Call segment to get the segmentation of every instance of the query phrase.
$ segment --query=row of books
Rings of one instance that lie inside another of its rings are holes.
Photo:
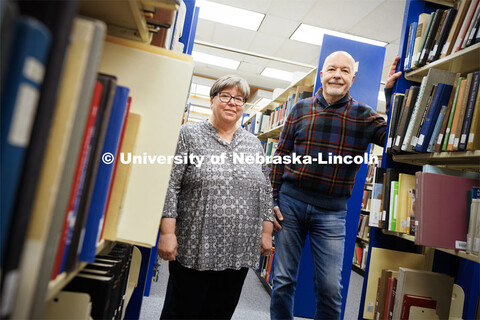
[[[397,270],[383,269],[378,282],[377,296],[375,306],[375,319],[383,319],[387,320],[396,319],[414,319],[425,318],[434,319],[443,315],[450,315],[445,311],[449,310],[453,287],[453,278],[445,274],[423,271],[401,267]],[[447,304],[447,306],[440,307],[442,303]]]
[[[127,135],[133,149],[138,118],[127,127],[130,105],[129,88],[118,85],[115,76],[98,73],[106,29],[104,22],[86,18],[72,18],[72,30],[65,30],[63,42],[57,38],[52,42],[48,41],[48,31],[41,22],[30,17],[18,16],[15,22],[17,36],[11,50],[9,67],[2,90],[2,136],[1,145],[2,169],[1,184],[8,193],[2,192],[2,276],[4,280],[2,290],[2,317],[23,312],[42,313],[45,301],[44,296],[50,279],[55,279],[59,273],[76,269],[80,261],[93,262],[105,225],[107,212],[119,211],[119,205],[109,207],[113,183],[123,137]],[[51,58],[58,55],[62,44],[64,52],[59,62]],[[43,79],[38,77],[40,68],[46,68]],[[51,95],[57,91],[56,100],[43,97]],[[39,266],[32,270],[31,265]],[[13,132],[16,138],[11,140]],[[51,73],[58,73],[55,78]]]
[[[278,146],[279,139],[268,138],[266,142],[264,141],[262,141],[262,145],[264,146],[264,151],[266,156],[273,156],[275,153]]]
[[[283,125],[287,118],[290,112],[293,107],[299,100],[307,98],[312,96],[313,88],[304,86],[299,86],[296,88],[296,92],[291,94],[284,103],[277,107],[272,110],[267,110],[263,113],[261,112],[257,112],[250,122],[243,126],[249,131],[254,134],[260,134],[268,131],[279,126]]]
[[[366,189],[364,189],[363,193],[361,209],[364,210],[369,211],[371,207],[371,204],[372,190]]]
[[[369,246],[368,243],[360,242],[356,242],[355,245],[353,259],[353,264],[362,270],[365,270],[367,258],[368,250]]]
[[[266,283],[271,287],[273,286],[274,263],[275,255],[275,249],[273,246],[272,251],[271,255],[265,256],[261,256],[260,259],[259,267],[256,272],[260,274],[261,277],[265,279]]]
[[[375,174],[375,181],[372,196],[372,207],[370,211],[370,226],[379,227],[392,231],[414,235],[416,244],[433,247],[457,250],[465,250],[471,253],[478,254],[480,234],[476,231],[480,226],[480,219],[477,218],[479,209],[477,200],[480,177],[479,173],[467,172],[425,165],[422,170],[413,174],[401,173],[392,168],[385,169],[377,168]]]
[[[466,74],[456,73],[435,69],[431,69],[427,76],[423,78],[420,86],[412,86],[403,94],[394,94],[386,149],[386,153],[411,152],[432,152],[476,150],[480,150],[480,97],[479,93],[480,71]]]
[[[80,273],[73,278],[63,290],[70,292],[81,292],[89,294],[92,303],[91,316],[94,319],[123,319],[123,313],[126,302],[126,293],[131,262],[133,246],[129,244],[120,243],[116,243],[110,252],[96,256],[94,262],[88,264],[82,269]]]
[[[360,214],[358,228],[357,233],[357,237],[362,238],[360,239],[368,240],[370,231],[369,220],[370,219],[368,214]]]
[[[425,313],[427,319],[448,319],[449,315],[462,317],[454,312],[450,313],[450,307],[456,300],[452,301],[452,295],[454,291],[460,295],[461,288],[455,285],[453,277],[446,274],[427,271],[426,266],[427,257],[422,254],[372,247],[371,251],[365,300],[365,304],[363,308],[363,319],[425,319],[416,312]],[[425,307],[417,304],[421,300],[430,300],[436,300],[436,306],[431,310],[417,310],[412,307]],[[463,301],[457,299],[457,302],[463,303]],[[458,307],[462,310],[463,306]]]
[[[409,31],[407,41],[407,46],[404,71],[412,70],[447,56],[474,44],[480,42],[480,12],[478,0],[461,0],[457,8],[451,8],[446,10],[438,9],[431,13],[423,13],[419,15],[418,20],[409,25]]]

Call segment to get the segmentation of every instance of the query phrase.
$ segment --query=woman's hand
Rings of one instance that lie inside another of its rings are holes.
[[[157,244],[157,252],[159,256],[163,259],[167,261],[173,261],[176,259],[177,251],[177,247],[178,247],[176,235],[173,233],[169,233],[171,234],[160,234],[159,240]]]
[[[267,256],[271,254],[272,248],[272,242],[273,226],[272,222],[268,221],[263,221],[262,228],[261,251],[261,255],[263,256]]]
[[[157,245],[157,252],[159,256],[163,259],[167,261],[174,261],[176,258],[178,245],[176,236],[175,231],[176,219],[172,218],[162,218],[160,228],[160,234],[159,239]]]

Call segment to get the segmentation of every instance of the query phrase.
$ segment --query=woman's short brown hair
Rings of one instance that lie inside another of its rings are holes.
[[[211,88],[210,93],[210,97],[213,98],[217,94],[227,88],[236,87],[240,92],[245,99],[246,102],[250,94],[250,88],[246,80],[238,76],[234,75],[225,75],[215,81]]]

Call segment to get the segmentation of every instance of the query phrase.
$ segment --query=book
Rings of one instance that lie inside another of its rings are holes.
[[[477,98],[480,80],[480,71],[476,71],[478,72],[473,73],[472,82],[466,103],[466,107],[465,116],[463,124],[460,135],[460,140],[458,149],[464,151],[462,150],[466,150],[468,133],[469,134],[472,121],[475,104]]]
[[[461,177],[439,174],[423,172],[416,172],[416,218],[417,222],[416,229],[415,243],[421,245],[457,250],[465,250],[466,246],[467,224],[467,192],[474,186],[478,185],[478,180]]]
[[[392,320],[393,318],[393,313],[397,291],[397,289],[398,277],[394,276],[388,279],[387,291],[387,294],[384,313],[384,319]]]
[[[460,94],[464,92],[466,78],[460,77],[458,81],[457,89],[452,103],[452,108],[449,115],[442,146],[442,151],[447,151],[449,143],[451,144],[453,149],[453,142],[455,136],[451,137],[452,129],[455,117],[459,117],[455,115],[459,113],[460,106],[459,105],[459,99],[461,100],[463,95]],[[458,110],[457,108],[458,105]]]
[[[417,99],[420,87],[418,86],[410,86],[408,97],[402,112],[397,131],[396,132],[396,136],[395,141],[393,147],[394,150],[400,152],[403,142],[408,123],[411,117],[412,112],[414,107],[414,105]]]
[[[52,248],[46,246],[57,239],[50,239],[51,226],[54,220],[58,201],[67,201],[62,198],[63,192],[60,188],[63,179],[72,182],[73,171],[65,162],[69,153],[70,143],[78,137],[73,136],[73,130],[76,117],[80,104],[83,84],[92,42],[94,28],[92,23],[77,18],[72,29],[72,38],[67,58],[49,137],[39,181],[24,250],[22,254],[21,273],[24,278],[22,283],[29,278],[31,283],[19,286],[18,295],[23,303],[15,307],[15,312],[24,315],[24,311],[31,313],[31,317],[43,314],[46,288],[50,277],[54,253]],[[52,258],[45,260],[45,255]],[[64,212],[64,207],[59,212]],[[52,230],[52,235],[56,232]]]
[[[449,33],[449,34],[441,52],[440,58],[443,58],[448,55],[452,53],[453,48],[463,22],[464,22],[468,9],[472,1],[470,0],[462,0],[458,7],[458,11]]]
[[[418,61],[418,66],[422,66],[426,65],[429,56],[433,48],[436,36],[439,30],[440,24],[445,15],[445,11],[441,9],[437,9],[434,14],[434,17],[432,21],[427,35],[426,36],[424,47],[421,53],[420,58]]]
[[[386,171],[386,169],[382,168],[375,167],[374,175],[374,179],[372,191],[372,196],[371,200],[370,213],[369,226],[377,227],[381,227],[382,223],[382,215],[383,209],[381,205],[383,197],[383,175]]]
[[[477,1],[477,5],[473,16],[466,33],[461,46],[461,50],[471,45],[473,38],[474,34],[476,31],[480,22],[480,7],[478,3]]]
[[[59,84],[66,55],[66,50],[73,21],[76,11],[76,5],[77,1],[55,2],[46,7],[42,1],[22,1],[16,3],[23,14],[34,17],[46,25],[51,35],[51,45],[46,62],[42,86],[38,100],[37,110],[31,131],[29,144],[24,159],[23,168],[19,182],[17,194],[22,196],[16,197],[14,205],[15,217],[10,224],[8,238],[9,245],[6,249],[4,254],[6,258],[2,266],[2,276],[3,282],[2,295],[12,298],[2,306],[1,317],[6,317],[12,313],[16,297],[15,293],[20,280],[18,276],[21,258],[32,211],[34,200],[42,166],[55,106],[58,95]],[[5,45],[2,37],[2,51]],[[5,284],[9,284],[8,288]]]
[[[409,29],[409,33],[407,43],[407,47],[406,54],[404,62],[404,70],[410,70],[411,66],[412,59],[415,41],[417,28],[418,23],[415,21],[410,24]]]
[[[83,173],[84,177],[83,187],[78,191],[75,206],[79,206],[76,210],[77,214],[70,222],[64,256],[61,266],[60,271],[71,271],[75,269],[78,264],[78,258],[81,248],[80,240],[88,217],[88,209],[90,205],[94,188],[95,179],[101,159],[101,152],[104,144],[108,123],[112,108],[114,96],[117,85],[116,77],[104,74],[99,74],[97,78],[102,84],[103,88],[95,124],[94,134],[90,142],[90,148],[87,163]]]
[[[379,282],[377,292],[377,296],[375,304],[374,319],[384,319],[385,303],[386,303],[388,284],[389,279],[394,277],[398,277],[398,271],[391,270],[387,269],[383,269],[379,278]]]
[[[398,281],[393,314],[393,319],[400,319],[403,306],[403,297],[407,294],[412,295],[425,296],[437,301],[437,306],[436,310],[440,319],[448,319],[452,295],[454,280],[451,276],[444,274],[419,270],[411,269],[407,267],[399,267]]]
[[[454,84],[453,82],[452,92],[450,96],[449,101],[447,105],[447,109],[445,111],[445,115],[439,132],[438,137],[435,143],[434,151],[439,153],[442,149],[443,142],[444,140],[444,136],[446,135],[446,131],[449,119],[452,110],[452,106],[454,109],[454,104],[453,104],[456,94],[458,86],[459,78],[460,80],[461,74],[457,73],[455,77]]]
[[[404,294],[402,306],[401,316],[400,319],[409,319],[410,312],[410,308],[413,307],[419,307],[431,309],[436,310],[436,304],[437,306],[436,300],[426,297],[408,294]]]
[[[474,111],[472,117],[471,125],[468,137],[468,140],[466,148],[468,150],[476,150],[480,149],[480,95],[478,92],[477,95],[475,102]]]
[[[388,269],[397,271],[399,267],[405,267],[419,269],[423,269],[425,262],[425,256],[421,254],[412,253],[386,249],[374,247],[372,247],[370,257],[367,285],[365,296],[365,303],[363,307],[363,318],[368,319],[374,319],[374,309],[376,297],[376,291],[379,278],[383,269]]]
[[[480,224],[480,218],[479,214],[480,206],[480,187],[472,187],[472,196],[470,208],[470,215],[468,219],[468,228],[466,250],[467,253],[472,253],[479,254],[480,238],[480,231],[478,226],[476,225]]]
[[[113,102],[111,114],[109,119],[104,143],[101,151],[102,157],[102,161],[99,165],[97,173],[91,202],[88,211],[87,220],[85,228],[84,235],[79,258],[82,261],[90,262],[94,260],[96,251],[96,246],[99,240],[100,233],[103,226],[103,218],[109,189],[111,182],[113,170],[113,163],[108,160],[104,155],[109,154],[113,156],[117,155],[117,151],[121,133],[126,113],[127,102],[129,93],[129,89],[121,86],[117,86]]]
[[[427,76],[422,81],[417,100],[414,107],[409,124],[407,129],[402,147],[402,151],[412,152],[414,146],[412,143],[416,142],[414,138],[419,130],[424,112],[425,112],[429,98],[434,86],[441,83],[452,85],[455,79],[456,74],[451,72],[435,69],[429,69]]]
[[[422,40],[423,39],[427,29],[428,24],[431,14],[427,13],[423,13],[419,15],[418,20],[417,28],[415,38],[414,46],[410,63],[410,69],[414,69],[418,67],[415,64],[416,61],[418,61],[420,53],[420,48]]]
[[[422,60],[422,53],[424,53],[424,51],[425,45],[433,23],[435,21],[435,17],[437,13],[436,10],[429,15],[428,23],[426,25],[425,33],[423,34],[419,48],[419,52],[418,53],[415,61],[414,62],[415,67],[420,67],[423,65],[419,62]]]
[[[398,173],[395,169],[391,168],[386,169],[385,179],[383,183],[384,188],[383,193],[384,197],[383,198],[382,228],[389,230],[390,226],[390,212],[391,206],[390,202],[392,201],[391,196],[391,191],[392,181],[398,181]]]
[[[52,281],[56,278],[60,271],[69,232],[69,225],[76,215],[76,209],[79,208],[75,206],[77,195],[83,186],[82,173],[84,172],[88,157],[90,141],[93,135],[94,126],[98,110],[101,95],[103,87],[101,83],[97,81],[95,87],[91,103],[87,122],[84,130],[80,154],[76,163],[75,176],[71,187],[61,233],[57,250],[56,256],[52,270]]]
[[[447,39],[450,30],[457,14],[457,10],[454,8],[449,8],[446,12],[445,20],[441,27],[438,37],[430,56],[428,61],[431,62],[438,60],[440,57],[441,51]]]
[[[14,39],[11,47],[12,52],[5,75],[8,80],[2,83],[1,107],[1,148],[0,157],[1,163],[0,180],[3,187],[0,196],[0,261],[3,265],[4,253],[12,215],[27,147],[29,146],[32,127],[38,103],[39,92],[43,82],[45,66],[51,42],[51,34],[45,25],[34,18],[23,16],[18,16],[14,24]]]
[[[466,13],[465,17],[455,41],[452,51],[452,53],[454,53],[460,50],[463,42],[465,38],[468,28],[473,18],[476,8],[478,5],[479,0],[473,0],[470,4]]]
[[[406,95],[397,93],[394,96],[393,102],[391,107],[389,123],[387,141],[385,153],[391,153],[394,145],[394,140],[396,136],[396,130],[398,119],[399,118]]]
[[[397,225],[398,205],[398,191],[399,181],[391,181],[390,195],[389,216],[389,226],[388,230],[391,231],[397,231],[398,229]]]
[[[409,225],[408,232],[411,235],[415,235],[416,227],[415,228],[416,222],[415,207],[416,196],[415,189],[410,189],[409,191],[408,189],[407,202],[407,213],[410,217],[410,221]]]
[[[408,174],[400,173],[399,176],[398,187],[398,191],[397,226],[396,231],[409,234],[410,224],[410,213],[408,199],[409,191],[415,188],[415,176]]]
[[[450,134],[446,151],[453,151],[457,149],[459,144],[459,136],[461,131],[461,127],[463,123],[463,118],[465,113],[467,96],[468,95],[467,86],[469,89],[472,78],[468,76],[471,74],[469,74],[466,79],[460,81],[458,95],[451,127]]]
[[[421,152],[425,152],[426,151],[432,135],[436,121],[438,117],[442,107],[447,105],[450,97],[451,96],[452,86],[441,83],[439,83],[436,90],[431,102],[430,106],[426,115],[425,121],[421,128],[419,137],[416,145],[414,150]]]

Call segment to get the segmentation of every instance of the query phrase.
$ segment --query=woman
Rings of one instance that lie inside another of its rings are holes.
[[[205,121],[182,126],[176,152],[190,162],[173,165],[163,213],[157,250],[161,258],[169,261],[169,279],[161,319],[230,319],[234,313],[248,269],[258,267],[259,255],[269,255],[272,245],[273,217],[271,191],[266,165],[259,163],[252,164],[242,163],[242,156],[263,155],[263,149],[258,139],[237,124],[244,111],[244,106],[250,91],[246,80],[236,76],[224,76],[215,82],[210,90],[211,117]]]

